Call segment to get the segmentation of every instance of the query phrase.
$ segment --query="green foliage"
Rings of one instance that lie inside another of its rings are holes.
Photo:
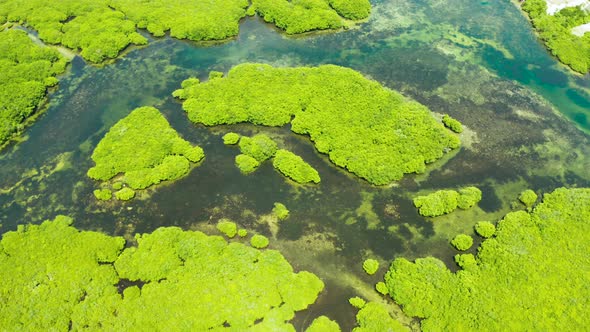
[[[379,263],[377,260],[373,259],[366,259],[363,263],[362,268],[363,266],[363,268],[367,274],[372,275],[376,273],[379,268]]]
[[[214,2],[201,0],[177,0],[172,2],[164,0],[152,0],[148,1],[136,0],[64,0],[56,1],[28,0],[5,0],[0,3],[0,22],[7,20],[25,25],[36,30],[43,41],[50,44],[58,44],[80,52],[85,59],[95,63],[99,63],[116,57],[129,45],[147,45],[147,39],[137,32],[137,28],[145,29],[155,36],[164,36],[167,30],[173,38],[198,41],[207,40],[222,40],[237,35],[239,31],[239,21],[246,16],[246,10],[250,5],[248,0],[227,0]],[[344,18],[355,20],[366,18],[370,12],[370,4],[368,0],[334,0],[329,3],[325,0],[274,1],[266,0],[255,0],[250,8],[250,12],[256,11],[268,22],[274,22],[289,34],[300,33],[312,30],[337,29],[344,25]]]
[[[590,23],[590,14],[584,12],[577,7],[563,9],[559,12],[552,16],[546,13],[547,6],[545,0],[526,0],[522,5],[522,9],[528,13],[533,25],[546,46],[560,61],[569,66],[574,70],[583,74],[589,73],[590,67],[590,34],[586,33],[582,38],[571,33],[571,29],[579,25]]]
[[[216,227],[220,232],[224,234],[229,238],[233,238],[237,233],[237,227],[236,223],[226,219],[222,219],[217,223]]]
[[[459,254],[454,256],[455,260],[455,261],[459,266],[460,267],[465,270],[469,270],[477,265],[477,260],[476,260],[474,255],[472,254]]]
[[[170,181],[175,180],[187,174],[190,169],[190,162],[199,162],[204,156],[203,150],[199,146],[192,147],[189,142],[182,139],[157,109],[150,107],[142,107],[134,110],[126,117],[115,124],[98,144],[91,157],[97,164],[88,170],[88,176],[96,180],[107,181],[120,173],[124,173],[122,180],[132,188],[137,190],[146,188],[162,181]]]
[[[274,23],[288,34],[296,34],[315,30],[338,29],[345,26],[345,22],[342,18],[353,20],[359,20],[369,17],[371,6],[368,0],[333,0],[329,1],[321,0],[298,0],[294,1],[280,0],[253,0],[252,5],[256,12],[267,22]]]
[[[240,154],[235,157],[235,163],[242,173],[247,174],[254,172],[259,166],[260,164],[256,159],[250,156],[244,154]]]
[[[381,303],[373,302],[369,302],[361,308],[357,314],[356,318],[358,326],[351,331],[356,332],[372,332],[381,331],[402,332],[406,332],[410,330],[391,317],[386,307]]]
[[[273,167],[286,176],[297,182],[302,184],[311,182],[316,183],[320,183],[320,178],[318,173],[312,166],[305,162],[302,158],[287,150],[281,149],[277,151],[273,161]]]
[[[375,289],[378,290],[376,291],[383,295],[387,295],[389,292],[389,291],[385,283],[381,281],[375,285]]]
[[[529,210],[534,205],[538,198],[537,194],[532,190],[529,189],[524,191],[519,195],[519,199]]]
[[[450,115],[445,114],[442,119],[443,124],[448,128],[457,133],[461,133],[463,130],[462,124],[457,120],[449,116]]]
[[[285,205],[281,203],[275,202],[272,211],[275,216],[280,220],[282,220],[286,219],[289,215],[289,211]]]
[[[256,234],[254,235],[253,235],[250,242],[252,247],[260,249],[266,248],[269,244],[269,241],[267,237],[266,237],[262,235]]]
[[[115,182],[114,184],[113,182],[112,189],[117,190],[119,190],[123,188],[123,183],[121,182]]]
[[[126,242],[120,237],[111,237],[95,232],[81,232],[71,227],[72,219],[58,215],[53,221],[46,221],[39,225],[19,226],[17,231],[4,233],[0,246],[0,270],[2,306],[0,306],[0,326],[9,330],[38,331],[56,330],[63,331],[69,330],[70,320],[72,316],[81,314],[85,308],[90,308],[101,299],[119,296],[115,286],[119,279],[112,265]]]
[[[440,190],[425,196],[418,196],[413,199],[414,204],[419,210],[420,215],[428,217],[435,217],[453,212],[458,206],[459,193],[453,190]]]
[[[450,213],[458,208],[465,209],[471,208],[481,200],[482,196],[481,190],[476,187],[466,187],[460,189],[459,192],[452,190],[440,190],[425,196],[418,196],[413,199],[414,205],[419,209],[419,213],[423,216],[430,217],[434,217]]]
[[[101,200],[106,201],[111,199],[112,198],[112,194],[111,190],[107,188],[102,188],[104,189],[98,189],[93,191],[94,196],[98,199]]]
[[[489,238],[493,236],[496,230],[496,229],[495,225],[489,222],[485,221],[480,221],[475,225],[475,229],[476,233],[484,238]]]
[[[237,233],[239,237],[243,237],[242,238],[247,236],[248,232],[246,229],[239,229]]]
[[[264,134],[258,134],[252,137],[242,137],[239,142],[240,151],[244,154],[252,157],[258,161],[258,162],[262,162],[274,156],[277,151],[277,145],[271,138]]]
[[[394,300],[401,305],[406,314],[422,318],[422,331],[460,330],[517,331],[532,330],[536,331],[583,330],[587,329],[587,318],[590,313],[590,290],[587,286],[590,263],[587,256],[590,249],[590,189],[569,189],[561,188],[544,196],[543,201],[531,212],[520,211],[509,213],[498,224],[495,236],[483,241],[474,262],[467,254],[455,258],[465,268],[455,273],[448,270],[442,261],[431,257],[417,260],[413,263],[401,258],[395,260],[385,278],[386,283]]]
[[[128,187],[126,187],[122,189],[116,192],[115,191],[115,196],[118,200],[127,201],[135,197],[135,191],[132,189]]]
[[[460,195],[457,201],[459,208],[464,210],[468,209],[472,207],[479,202],[482,198],[482,194],[481,190],[476,187],[470,186],[472,187],[466,187],[459,190]]]
[[[0,16],[6,15],[9,21],[22,23],[38,31],[41,39],[47,43],[54,44],[60,44],[74,50],[79,50],[81,55],[87,60],[97,63],[109,58],[114,58],[125,48],[130,44],[143,45],[148,41],[136,31],[135,23],[129,20],[124,13],[111,9],[106,1],[74,0],[53,1],[29,0],[7,0],[0,3]]]
[[[426,164],[441,158],[445,151],[459,147],[459,139],[434,119],[428,109],[416,102],[407,100],[398,93],[384,88],[377,82],[369,80],[353,70],[331,65],[327,65],[314,68],[276,68],[261,64],[242,64],[231,69],[226,77],[187,87],[176,91],[175,95],[185,99],[183,106],[192,122],[205,124],[209,126],[247,122],[267,126],[281,126],[290,123],[293,132],[310,136],[318,151],[329,155],[331,161],[338,166],[342,167],[375,185],[384,185],[400,179],[406,173],[423,172]]]
[[[325,316],[320,316],[316,318],[315,318],[310,325],[305,331],[306,332],[340,332],[341,330],[339,324]]]
[[[57,51],[50,48],[38,46],[27,36],[26,32],[19,30],[0,31],[0,82],[0,148],[15,135],[22,131],[23,122],[30,117],[45,98],[47,88],[58,84],[55,76],[64,72],[67,62]]]
[[[463,250],[468,250],[473,244],[473,239],[471,236],[464,234],[460,234],[454,237],[451,243],[457,250],[465,251]]]
[[[349,303],[354,307],[360,309],[361,309],[366,305],[366,301],[363,299],[359,297],[354,297],[349,299]]]
[[[240,139],[240,135],[236,133],[231,132],[229,133],[228,133],[223,136],[223,140],[224,144],[228,145],[232,145],[237,144]]]
[[[115,8],[125,13],[132,20],[136,22],[139,28],[144,28],[156,36],[164,36],[166,31],[170,31],[170,36],[180,39],[187,39],[196,41],[205,40],[220,40],[237,35],[239,28],[238,24],[240,19],[244,17],[249,3],[245,0],[228,0],[219,2],[184,0],[179,0],[172,3],[162,0],[156,0],[147,2],[138,0],[113,0],[111,2]]]
[[[261,251],[239,243],[228,243],[220,236],[208,236],[200,232],[184,231],[176,227],[160,228],[150,234],[136,235],[138,245],[125,248],[125,239],[92,232],[80,232],[70,226],[72,220],[63,216],[37,226],[20,226],[17,231],[4,234],[0,247],[0,276],[3,282],[1,288],[3,304],[0,308],[0,325],[11,330],[44,331],[50,330],[163,331],[172,327],[189,331],[221,330],[226,326],[233,330],[243,331],[258,328],[266,331],[295,330],[287,321],[293,318],[295,311],[303,310],[313,303],[324,286],[320,279],[305,270],[296,274],[282,255],[274,250]],[[125,287],[122,279],[138,281],[142,286],[127,286],[120,295],[117,287]]]

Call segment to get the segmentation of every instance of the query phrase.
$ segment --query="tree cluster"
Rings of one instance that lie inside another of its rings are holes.
[[[0,84],[0,147],[23,130],[24,122],[33,115],[38,108],[45,100],[47,89],[54,86],[58,83],[56,76],[64,72],[67,62],[57,51],[50,48],[37,45],[21,30],[14,29],[0,32]]]
[[[441,158],[446,151],[459,147],[460,143],[457,137],[434,119],[427,108],[417,102],[408,100],[398,93],[390,90],[350,69],[329,65],[312,68],[276,68],[262,64],[241,64],[231,69],[226,77],[201,83],[192,79],[179,90],[174,92],[174,96],[184,99],[183,107],[191,121],[209,126],[247,122],[258,125],[281,126],[291,123],[291,130],[299,134],[308,135],[319,152],[327,154],[333,163],[376,185],[384,185],[400,179],[406,173],[422,173],[427,164]]]
[[[318,277],[306,271],[294,273],[293,268],[277,250],[259,250],[240,243],[227,243],[221,236],[208,236],[200,232],[184,231],[176,227],[159,228],[150,234],[136,235],[137,245],[126,246],[123,237],[112,237],[96,232],[81,232],[71,226],[72,219],[61,216],[52,221],[47,221],[40,225],[19,226],[17,231],[5,233],[0,243],[0,273],[3,304],[0,308],[0,326],[14,330],[37,331],[97,330],[128,331],[164,330],[175,329],[198,331],[230,329],[231,330],[296,331],[289,322],[294,316],[294,312],[304,310],[316,300],[325,285]],[[124,279],[140,285],[121,286]]]
[[[590,33],[585,33],[582,37],[572,34],[572,28],[583,24],[590,23],[590,13],[586,13],[578,7],[565,8],[552,16],[547,13],[547,4],[545,0],[526,0],[522,5],[522,9],[527,12],[536,30],[548,49],[562,62],[570,67],[574,70],[583,74],[589,73],[590,67]]]
[[[533,330],[537,331],[584,330],[587,326],[587,318],[590,313],[590,290],[587,286],[590,262],[587,258],[590,250],[590,189],[569,189],[561,188],[544,196],[543,201],[531,212],[521,211],[509,213],[499,222],[494,236],[483,241],[476,256],[469,254],[457,255],[455,259],[462,269],[453,274],[440,259],[431,257],[416,259],[414,263],[402,258],[395,259],[385,277],[385,282],[393,299],[402,306],[405,314],[421,318],[422,331],[461,330],[477,331],[481,330],[496,331],[505,330],[518,331]]]
[[[120,189],[125,193],[123,197],[128,197],[130,188],[137,190],[145,189],[162,181],[173,181],[187,174],[190,170],[190,162],[196,163],[204,159],[204,152],[200,147],[191,145],[188,141],[182,139],[158,110],[152,107],[142,107],[135,110],[115,124],[97,145],[92,154],[92,159],[96,165],[88,170],[87,175],[93,179],[101,181],[108,181],[120,174],[122,183],[125,183],[128,187]]]
[[[424,196],[418,196],[413,199],[413,203],[419,210],[420,215],[428,217],[434,217],[450,213],[454,211],[458,208],[463,209],[469,209],[480,201],[482,197],[481,191],[476,187],[466,187],[460,189],[458,192],[454,190],[440,190]]]

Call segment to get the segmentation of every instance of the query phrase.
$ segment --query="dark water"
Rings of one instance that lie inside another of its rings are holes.
[[[88,66],[76,58],[68,75],[63,78],[46,114],[28,130],[28,140],[0,154],[0,219],[2,233],[16,228],[17,223],[37,222],[65,213],[75,218],[75,226],[120,235],[151,231],[158,227],[174,225],[189,229],[203,229],[225,216],[234,219],[243,227],[272,236],[273,228],[259,220],[272,209],[274,202],[283,202],[291,212],[289,219],[281,222],[270,246],[281,250],[297,269],[307,269],[323,277],[328,287],[313,308],[297,316],[294,323],[300,331],[317,315],[326,314],[340,322],[344,331],[353,327],[355,311],[345,302],[353,295],[372,296],[371,289],[385,271],[384,264],[377,276],[367,277],[360,268],[364,258],[378,257],[385,263],[400,255],[411,259],[426,255],[435,255],[454,267],[449,239],[459,232],[473,233],[472,228],[478,220],[496,220],[506,213],[520,191],[529,187],[543,193],[560,186],[590,186],[589,139],[590,77],[577,75],[557,63],[537,41],[525,19],[510,1],[495,2],[396,0],[376,3],[371,19],[357,29],[339,33],[287,38],[256,18],[243,21],[240,35],[232,41],[211,46],[163,38],[154,41],[146,48],[135,50],[113,64],[100,69]],[[393,187],[375,188],[332,166],[324,155],[319,155],[306,137],[293,135],[288,128],[262,128],[249,125],[223,126],[211,128],[192,125],[171,93],[190,75],[205,79],[210,70],[225,71],[242,62],[262,62],[280,66],[311,66],[329,63],[351,67],[441,113],[448,113],[467,125],[463,148],[455,155],[428,168],[428,175],[409,175]],[[149,197],[128,202],[97,203],[91,192],[98,186],[84,175],[91,165],[90,153],[107,129],[137,106],[156,105],[184,138],[204,148],[207,159],[182,180],[150,190]],[[222,145],[221,136],[230,130],[249,135],[264,131],[318,169],[323,181],[318,186],[297,186],[284,179],[268,162],[252,175],[242,176],[232,162],[238,150]],[[429,221],[418,215],[410,200],[414,195],[439,188],[453,188],[476,184],[485,194],[478,208]]]

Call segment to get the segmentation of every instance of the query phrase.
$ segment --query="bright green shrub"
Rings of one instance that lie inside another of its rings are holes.
[[[239,229],[237,233],[239,237],[243,237],[242,238],[247,236],[248,232],[246,229]]]
[[[464,250],[470,249],[473,244],[473,239],[471,236],[464,234],[460,234],[454,237],[451,243],[457,250],[465,251]]]
[[[235,157],[235,163],[242,173],[247,174],[251,173],[257,169],[259,167],[260,163],[254,158],[250,156],[244,154],[240,154]]]
[[[272,211],[275,216],[280,220],[282,220],[286,219],[289,215],[289,211],[285,205],[281,203],[275,202]]]
[[[464,210],[468,209],[472,207],[479,202],[482,198],[482,194],[481,190],[476,187],[466,187],[459,190],[460,195],[457,201],[457,205],[460,209],[464,209]]]
[[[223,140],[224,144],[228,145],[232,145],[237,144],[240,139],[240,135],[236,133],[231,132],[229,133],[228,133],[223,136]]]
[[[369,302],[360,309],[356,316],[358,326],[351,331],[356,332],[375,332],[380,331],[403,332],[407,332],[410,330],[391,317],[386,307],[381,303],[373,302]]]
[[[277,151],[273,161],[273,167],[286,176],[297,182],[302,184],[311,182],[316,183],[320,183],[320,178],[318,173],[312,166],[307,163],[300,157],[287,150],[281,149]]]
[[[484,238],[489,238],[493,236],[496,230],[496,229],[495,225],[489,222],[485,221],[480,221],[475,225],[475,229],[476,233]]]
[[[123,183],[121,182],[115,182],[114,184],[113,182],[112,189],[115,190],[119,190],[123,188]]]
[[[180,137],[158,110],[152,107],[142,107],[134,110],[126,117],[115,124],[98,144],[93,152],[92,157],[96,165],[88,170],[87,175],[95,180],[108,181],[119,173],[124,173],[122,181],[134,189],[139,190],[161,182],[175,180],[187,174],[190,169],[189,161],[196,162],[200,161],[204,156],[203,150],[199,146],[194,147]]]
[[[450,115],[445,114],[442,119],[443,124],[448,128],[457,133],[461,133],[463,130],[462,124],[457,120],[449,116]]]
[[[349,299],[349,303],[354,307],[360,309],[361,309],[366,305],[366,301],[363,299],[359,297],[354,297]]]
[[[209,126],[247,122],[267,126],[283,126],[290,122],[292,132],[309,136],[319,152],[328,154],[333,163],[376,185],[384,185],[400,179],[406,173],[422,173],[425,169],[425,165],[441,158],[446,151],[460,147],[459,139],[433,118],[427,108],[392,91],[350,69],[329,65],[312,68],[276,68],[261,64],[242,64],[231,69],[226,77],[191,86],[174,93],[184,99],[183,107],[191,121]]]
[[[277,150],[277,145],[271,138],[264,134],[258,134],[252,137],[242,137],[239,142],[240,151],[244,154],[252,157],[256,159],[260,163],[274,156]]]
[[[532,190],[529,189],[524,191],[519,195],[519,199],[529,210],[534,205],[538,198],[537,194]]]
[[[316,318],[315,318],[310,325],[305,331],[306,332],[340,332],[341,330],[339,324],[325,316],[320,316]]]
[[[389,291],[385,283],[381,281],[375,285],[375,289],[378,290],[376,291],[383,295],[388,295]]]
[[[418,196],[413,199],[414,204],[419,210],[420,215],[428,217],[434,217],[453,212],[458,206],[458,202],[460,194],[453,190],[440,190],[425,196]]]
[[[131,199],[135,197],[135,191],[128,187],[126,187],[116,192],[115,193],[115,197],[119,200],[126,201]]]
[[[28,37],[26,32],[19,30],[0,31],[0,83],[0,149],[10,139],[22,131],[23,124],[35,111],[45,99],[47,88],[56,85],[58,81],[55,76],[64,72],[67,62],[56,50],[50,48],[38,46]]]
[[[112,193],[110,189],[105,188],[103,189],[98,189],[93,191],[94,196],[98,199],[103,201],[110,200],[112,197]]]
[[[256,234],[253,236],[252,237],[250,242],[253,248],[261,249],[265,248],[269,245],[269,241],[267,237],[266,237],[262,235]]]
[[[363,268],[367,274],[372,275],[376,273],[379,268],[379,263],[377,260],[373,259],[366,259],[363,263]]]
[[[216,227],[220,232],[224,234],[229,238],[233,238],[237,233],[237,227],[236,223],[226,219],[222,219],[217,223]]]
[[[545,0],[526,0],[521,6],[524,11],[528,13],[533,25],[538,33],[541,40],[545,42],[546,47],[563,63],[569,66],[576,71],[586,75],[590,69],[590,38],[587,33],[582,37],[571,34],[571,29],[581,24],[590,23],[590,14],[583,11],[576,7],[563,9],[559,12],[552,16],[546,13],[547,6]]]
[[[393,298],[409,316],[422,318],[421,327],[423,331],[459,330],[478,331],[519,331],[532,330],[536,331],[585,330],[590,309],[590,290],[587,286],[588,282],[590,239],[590,189],[570,189],[560,188],[549,194],[544,195],[543,202],[537,205],[533,212],[518,211],[507,214],[498,224],[495,236],[483,241],[475,258],[476,264],[464,255],[459,260],[468,267],[456,273],[449,271],[443,262],[435,258],[417,259],[414,264],[402,258],[395,259],[384,279]]]

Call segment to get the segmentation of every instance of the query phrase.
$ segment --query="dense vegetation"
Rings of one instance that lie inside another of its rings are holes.
[[[368,0],[297,0],[293,1],[283,0],[252,0],[253,8],[266,22],[274,23],[288,34],[296,34],[316,30],[337,29],[345,26],[346,24],[342,18],[353,20],[359,20],[369,17],[371,6]]]
[[[58,217],[53,221],[47,221],[40,225],[20,226],[17,231],[4,234],[0,246],[0,269],[2,305],[0,309],[0,326],[14,330],[54,330],[59,331],[87,329],[92,330],[164,330],[175,329],[197,331],[224,329],[244,330],[251,327],[266,331],[294,331],[294,327],[286,322],[293,318],[294,312],[302,310],[314,302],[324,285],[315,275],[305,271],[296,273],[280,253],[274,250],[258,250],[239,243],[228,243],[220,236],[208,236],[200,232],[183,231],[176,227],[160,228],[150,234],[136,235],[138,245],[125,248],[125,240],[120,237],[112,237],[94,232],[81,232],[70,226],[72,220],[66,217]]]
[[[240,154],[235,157],[235,163],[238,168],[241,172],[245,174],[249,174],[253,172],[259,167],[260,163],[254,158],[248,155],[242,154]]]
[[[238,34],[240,19],[246,16],[248,6],[251,14],[258,12],[267,22],[274,22],[289,34],[300,33],[313,30],[338,29],[346,24],[345,19],[358,20],[368,17],[371,7],[368,0],[334,0],[278,1],[256,0],[251,6],[247,0],[194,1],[190,0],[169,1],[163,0],[142,1],[138,0],[69,0],[53,1],[29,0],[5,0],[0,3],[0,25],[7,21],[18,23],[36,30],[43,41],[50,44],[59,44],[80,52],[83,57],[91,62],[98,63],[117,57],[128,45],[142,45],[147,43],[147,39],[137,32],[137,28],[146,29],[155,36],[162,36],[168,31],[172,37],[197,41],[206,40],[221,40]]]
[[[442,261],[432,257],[418,259],[413,263],[401,258],[395,260],[385,278],[390,294],[408,315],[424,318],[421,323],[423,331],[460,330],[518,331],[531,330],[539,331],[582,330],[587,329],[587,318],[590,313],[590,290],[587,286],[590,261],[588,254],[590,250],[590,189],[566,189],[562,188],[544,196],[544,200],[530,212],[520,211],[508,213],[499,223],[494,237],[484,240],[476,257],[470,254],[455,256],[462,269],[453,274]]]
[[[248,137],[244,136],[239,141],[239,145],[241,153],[249,156],[255,159],[260,163],[274,156],[277,151],[277,144],[271,138],[264,134],[258,134],[252,137]]]
[[[289,217],[289,211],[285,205],[281,203],[277,202],[275,202],[272,211],[273,215],[275,215],[278,219],[279,220],[283,220]]]
[[[0,82],[0,148],[11,138],[22,131],[24,121],[31,116],[38,107],[45,99],[47,88],[54,86],[59,82],[55,76],[64,72],[67,62],[58,52],[50,48],[37,45],[27,36],[26,32],[19,30],[9,30],[0,32]]]
[[[277,151],[273,160],[273,165],[279,172],[297,182],[302,184],[311,182],[316,183],[320,183],[320,176],[316,170],[299,156],[287,150],[281,149]]]
[[[527,12],[535,28],[549,50],[562,62],[569,66],[574,70],[583,74],[588,73],[590,69],[590,32],[581,37],[572,34],[572,28],[586,23],[590,23],[590,13],[586,13],[578,7],[573,7],[565,8],[554,15],[547,14],[547,4],[545,0],[526,0],[522,5],[522,9]]]
[[[353,332],[375,332],[379,331],[398,332],[405,332],[409,330],[396,320],[391,317],[386,308],[382,303],[370,302],[362,306],[357,314],[356,318],[358,326],[353,329]]]
[[[481,191],[475,187],[466,187],[459,190],[459,192],[452,190],[440,190],[424,196],[418,196],[413,199],[414,205],[419,209],[419,213],[423,216],[434,217],[450,213],[458,208],[467,209],[478,203],[482,197]]]
[[[532,208],[532,207],[536,202],[538,198],[537,194],[532,190],[528,189],[524,191],[519,195],[519,201],[523,203],[527,208],[528,209]]]
[[[350,69],[329,65],[312,68],[276,68],[261,64],[242,64],[231,69],[226,77],[201,83],[194,79],[184,82],[183,88],[174,92],[175,96],[185,100],[183,106],[191,121],[209,126],[247,122],[258,125],[281,126],[291,123],[291,130],[296,133],[309,135],[319,152],[328,154],[332,162],[376,185],[384,185],[401,178],[404,173],[423,172],[426,164],[436,160],[449,150],[459,147],[460,143],[458,138],[434,119],[428,109],[416,102],[407,100],[398,93],[382,87],[379,83],[367,79],[357,72]]]
[[[204,156],[203,150],[197,146],[193,147],[189,142],[181,138],[157,109],[150,107],[142,107],[136,109],[113,126],[95,148],[92,157],[96,165],[88,170],[87,175],[96,180],[107,181],[118,175],[123,174],[121,181],[133,189],[144,189],[152,185],[165,181],[175,180],[187,174],[190,169],[190,162],[199,162]],[[118,191],[115,196],[128,197],[130,189],[126,187]]]
[[[313,320],[311,325],[304,331],[307,332],[341,332],[341,330],[339,326],[336,322],[329,319],[328,317],[324,316],[320,316]]]

